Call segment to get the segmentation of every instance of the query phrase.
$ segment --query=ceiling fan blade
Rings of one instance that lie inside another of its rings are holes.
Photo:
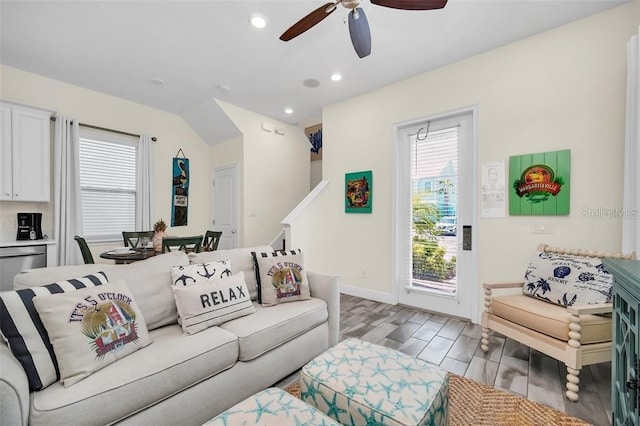
[[[439,9],[444,8],[447,3],[447,0],[370,0],[372,4],[373,4],[390,8],[406,10],[426,10]]]
[[[349,31],[353,46],[360,59],[367,56],[371,53],[371,35],[367,19],[363,9],[358,7],[348,14]]]
[[[284,32],[280,37],[280,40],[284,41],[288,41],[310,29],[335,11],[336,7],[336,3],[331,2],[323,5],[313,11],[301,19]]]

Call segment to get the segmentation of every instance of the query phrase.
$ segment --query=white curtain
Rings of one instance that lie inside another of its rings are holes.
[[[81,252],[73,236],[82,234],[82,218],[79,163],[79,127],[77,123],[67,117],[57,116],[55,123],[54,146],[54,234],[58,245],[57,256],[58,265],[74,265],[83,263]]]
[[[140,136],[137,153],[137,180],[136,197],[136,230],[143,231],[153,230],[153,185],[152,181],[153,177],[152,162],[152,142],[149,135],[145,134]]]
[[[640,132],[640,58],[639,35],[634,35],[628,44],[627,101],[625,139],[624,173],[623,206],[622,249],[624,253],[640,252]]]

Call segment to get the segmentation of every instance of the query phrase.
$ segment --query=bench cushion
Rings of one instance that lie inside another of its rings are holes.
[[[239,361],[249,361],[274,348],[312,329],[327,320],[328,314],[326,302],[320,299],[312,298],[306,300],[267,307],[263,307],[256,302],[252,305],[256,308],[256,313],[224,323],[220,327],[236,335],[239,341]]]
[[[523,295],[511,295],[494,297],[491,304],[492,313],[509,321],[537,331],[563,341],[568,341],[570,315],[564,307],[548,303]],[[611,317],[602,315],[581,315],[581,343],[585,344],[611,341],[612,332]]]
[[[237,425],[271,425],[286,426],[309,425],[340,426],[335,422],[318,410],[306,404],[299,399],[278,388],[268,388],[246,399],[207,422],[206,425],[218,425],[222,426]]]

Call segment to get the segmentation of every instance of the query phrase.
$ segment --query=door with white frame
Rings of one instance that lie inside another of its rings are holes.
[[[238,168],[236,164],[217,168],[213,170],[212,179],[212,230],[222,231],[218,249],[229,249],[238,247],[238,213],[239,209],[238,204]]]
[[[477,116],[475,107],[435,117],[430,117],[396,126],[396,176],[395,265],[396,287],[399,303],[435,312],[476,320],[478,295],[473,247],[475,195],[475,132],[474,121]]]

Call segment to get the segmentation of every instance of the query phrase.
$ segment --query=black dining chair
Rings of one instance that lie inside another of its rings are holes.
[[[162,253],[168,252],[172,251],[172,248],[177,250],[187,252],[185,253],[193,252],[197,253],[201,251],[201,247],[203,235],[198,236],[182,237],[164,237],[162,240]]]
[[[123,231],[122,234],[125,247],[131,247],[135,249],[140,248],[145,248],[145,245],[149,243],[152,239],[155,233],[154,231]]]
[[[91,252],[86,241],[83,237],[77,235],[73,237],[77,242],[79,246],[83,259],[85,264],[93,264],[95,263]]]
[[[217,250],[221,237],[223,231],[215,231],[207,230],[204,237],[202,244],[202,251],[213,251]]]

